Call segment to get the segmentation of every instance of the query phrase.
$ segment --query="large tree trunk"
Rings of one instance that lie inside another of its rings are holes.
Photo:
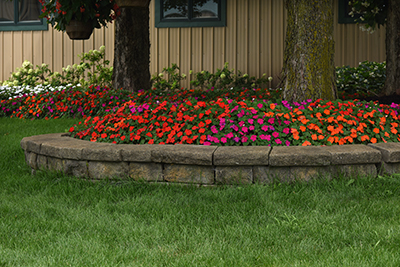
[[[384,90],[384,95],[391,95],[396,93],[400,95],[400,0],[389,0],[388,7],[388,12],[386,26],[386,80]]]
[[[116,19],[115,32],[114,68],[113,73],[113,87],[117,89],[122,88],[136,93],[139,89],[150,90],[150,74],[149,69],[150,59],[149,18],[149,6],[146,7],[121,7],[121,15]]]
[[[286,0],[287,16],[287,31],[286,35],[282,85],[283,87],[283,98],[288,101],[293,102],[299,102],[307,99],[311,99],[315,100],[321,98],[327,100],[333,100],[337,98],[337,92],[335,78],[334,53],[333,24],[333,0],[327,0],[311,1],[307,0]]]

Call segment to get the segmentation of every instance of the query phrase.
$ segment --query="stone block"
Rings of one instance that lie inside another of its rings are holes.
[[[337,145],[322,147],[322,149],[328,151],[331,155],[331,164],[334,165],[362,164],[375,163],[379,163],[381,160],[381,153],[377,150],[370,147],[366,145],[360,144],[355,144],[353,145]]]
[[[23,138],[20,143],[22,149],[29,152],[33,152],[37,154],[40,154],[40,150],[41,146],[42,143],[48,141],[55,139],[61,138],[62,133],[57,133],[55,134],[48,134],[32,136]]]
[[[215,180],[217,184],[252,184],[253,182],[253,167],[251,166],[216,166],[215,173]]]
[[[37,155],[37,169],[44,170],[48,168],[47,163],[47,157],[42,155]]]
[[[157,149],[161,146],[159,145],[142,145],[124,144],[120,144],[122,145],[118,145],[118,146],[121,150],[122,161],[133,162],[151,162],[151,155],[152,151]]]
[[[299,147],[293,146],[291,147],[273,147],[271,152],[269,156],[269,165],[274,166],[326,166],[330,164],[331,154],[325,150],[320,147],[313,146]]]
[[[296,181],[303,181],[307,182],[313,179],[330,179],[332,178],[331,171],[329,166],[304,166],[306,167],[300,166],[302,167],[290,167],[290,177],[291,181],[292,179]]]
[[[400,162],[400,143],[377,143],[375,144],[368,144],[368,146],[369,146],[380,151],[382,155],[382,160],[387,163],[393,163]]]
[[[272,148],[268,146],[240,146],[242,147],[235,146],[227,147],[218,147],[214,153],[214,165],[219,166],[240,166],[244,165],[248,166],[259,165],[269,165],[269,154]]]
[[[25,156],[25,160],[28,166],[29,166],[33,169],[35,170],[38,169],[37,162],[37,155],[36,153],[24,151]]]
[[[184,164],[193,165],[213,165],[213,154],[217,147],[215,146],[191,145],[160,145],[159,147],[151,152],[151,161],[158,163]]]
[[[170,182],[186,183],[209,184],[214,184],[214,171],[212,166],[191,165],[173,164],[165,164],[163,172],[164,176],[164,180]]]
[[[389,174],[400,173],[400,163],[398,162],[394,163],[382,162],[381,166],[380,173],[385,174]]]
[[[159,181],[163,181],[163,173],[162,166],[161,164],[151,163],[142,163],[130,162],[129,165],[129,177],[135,180],[153,181],[155,182]]]
[[[333,176],[338,177],[342,176],[347,177],[362,177],[371,176],[376,177],[378,172],[375,164],[351,164],[346,165],[333,165],[330,167]]]
[[[89,161],[88,163],[88,167],[89,177],[93,179],[120,178],[127,178],[129,174],[129,167],[127,162],[107,162]]]
[[[88,146],[84,147],[82,151],[82,160],[95,161],[100,161],[117,162],[122,161],[121,154],[121,148],[119,148],[119,145],[113,144],[103,143],[99,143],[91,142]]]
[[[82,160],[82,152],[83,148],[87,147],[92,145],[92,143],[88,141],[81,140],[72,138],[68,138],[62,137],[62,138],[50,140],[42,143],[40,153],[47,156],[55,157],[65,159],[69,159]]]
[[[48,165],[48,169],[50,170],[63,172],[64,170],[63,164],[64,166],[63,160],[58,158],[52,157],[47,157]]]
[[[64,162],[64,173],[77,177],[89,177],[88,168],[88,162],[86,161],[82,161],[65,159]]]

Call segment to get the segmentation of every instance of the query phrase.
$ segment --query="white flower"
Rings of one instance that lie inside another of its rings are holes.
[[[270,83],[273,79],[274,78],[270,76],[269,78],[268,76],[268,80]]]

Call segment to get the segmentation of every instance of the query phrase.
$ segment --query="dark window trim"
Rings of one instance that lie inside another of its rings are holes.
[[[226,0],[221,0],[221,8],[219,11],[219,19],[204,19],[200,18],[191,20],[185,19],[170,20],[166,21],[161,19],[162,17],[161,0],[155,0],[155,28],[159,28],[194,27],[226,27]]]
[[[44,18],[38,21],[18,21],[18,2],[14,0],[14,21],[1,21],[0,24],[0,31],[43,31],[48,30],[48,25],[47,20],[48,19]]]
[[[355,21],[358,16],[352,17],[348,14],[346,14],[346,11],[348,7],[348,0],[338,0],[338,23],[341,24],[353,24],[358,23]]]

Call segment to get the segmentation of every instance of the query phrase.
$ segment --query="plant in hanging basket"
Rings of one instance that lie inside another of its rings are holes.
[[[72,21],[79,21],[85,23],[93,28],[99,28],[106,25],[108,22],[112,22],[120,13],[120,9],[114,0],[39,0],[42,5],[42,11],[41,18],[45,17],[52,26],[61,31],[65,31],[67,26]]]

